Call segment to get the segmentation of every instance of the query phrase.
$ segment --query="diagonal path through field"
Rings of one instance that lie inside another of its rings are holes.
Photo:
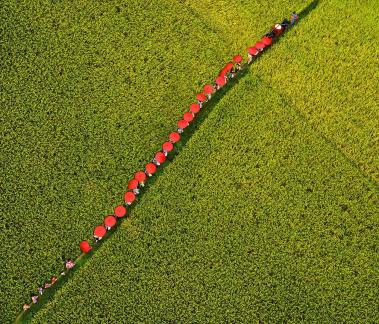
[[[210,103],[206,105],[196,122],[191,125],[186,131],[181,141],[176,150],[176,154],[180,152],[181,148],[183,148],[190,137],[212,110],[214,106],[216,106],[219,101],[234,85],[238,84],[239,80],[243,77],[248,73],[248,67],[246,66],[244,70],[231,82],[229,82],[227,86],[224,87],[215,95]],[[64,283],[71,278],[74,273],[72,271],[69,275],[64,278],[52,289],[47,292],[40,301],[38,305],[31,310],[27,315],[30,316],[41,307],[46,301],[54,296],[55,291],[59,289]],[[77,261],[76,271],[82,266],[83,266],[88,259],[88,256],[81,256]],[[149,181],[149,185],[146,189],[152,186],[155,180]],[[300,14],[303,19],[308,12],[304,11],[304,14]],[[168,160],[172,161],[175,156],[171,155]],[[314,3],[310,4],[314,6]]]

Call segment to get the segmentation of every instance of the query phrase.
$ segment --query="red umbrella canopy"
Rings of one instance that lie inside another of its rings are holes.
[[[147,173],[150,174],[154,174],[156,172],[156,168],[155,164],[152,163],[148,163],[145,168]]]
[[[182,129],[184,129],[188,126],[188,122],[187,121],[183,119],[183,120],[178,121],[178,127]]]
[[[200,107],[199,104],[196,103],[192,103],[190,106],[190,111],[195,114],[199,112],[200,111]]]
[[[226,82],[225,77],[221,76],[218,76],[215,81],[217,85],[222,86],[226,84]]]
[[[248,53],[251,55],[255,55],[259,52],[258,51],[255,47],[252,47],[248,48]]]
[[[255,44],[255,48],[260,49],[264,49],[266,45],[262,42],[258,42]]]
[[[106,230],[104,226],[100,225],[96,227],[95,228],[93,234],[93,235],[101,238],[106,235]]]
[[[232,62],[230,62],[226,64],[224,68],[224,70],[227,70],[225,71],[230,72],[232,70],[233,66],[234,66]]]
[[[124,195],[124,201],[129,204],[131,204],[135,199],[135,195],[134,193],[129,191],[130,192],[126,192]]]
[[[167,152],[171,152],[172,151],[174,147],[172,143],[168,141],[164,143],[163,142],[162,149]]]
[[[214,90],[213,86],[210,84],[208,84],[204,86],[203,90],[205,94],[212,94]]]
[[[146,174],[144,173],[145,172],[140,171],[136,172],[135,177],[134,177],[137,181],[141,183],[141,182],[145,182],[146,178]]]
[[[161,152],[157,152],[155,155],[155,160],[160,163],[164,163],[166,159],[166,155],[165,157],[164,153]]]
[[[104,225],[112,228],[113,227],[117,224],[117,220],[116,219],[113,215],[109,215],[104,218]]]
[[[225,67],[220,71],[219,76],[226,78],[225,77],[228,72],[228,71]]]
[[[266,36],[262,38],[262,42],[267,46],[271,45],[272,43],[272,38],[268,37],[266,37]]]
[[[92,248],[88,241],[82,241],[80,244],[80,248],[83,253],[88,253]]]
[[[192,121],[194,117],[193,117],[192,113],[188,112],[186,112],[185,114],[184,112],[183,118],[185,121],[190,122]]]
[[[127,211],[125,207],[123,205],[119,205],[115,207],[114,211],[114,215],[119,218],[121,218],[125,216],[126,215],[126,211]]]
[[[242,56],[241,55],[237,55],[233,57],[233,61],[236,63],[241,63],[242,61]]]
[[[202,93],[198,93],[200,94],[196,94],[197,101],[198,99],[201,103],[202,102],[206,101],[207,97]]]
[[[139,184],[137,180],[135,179],[133,179],[129,181],[128,185],[128,189],[133,190],[133,189],[137,189],[138,188],[138,184]]]
[[[175,143],[179,141],[180,139],[180,134],[176,132],[172,132],[171,134],[170,132],[169,138],[172,143]]]

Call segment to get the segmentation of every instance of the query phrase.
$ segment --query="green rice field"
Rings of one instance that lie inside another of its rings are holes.
[[[379,138],[378,83],[378,16],[375,1],[277,1],[155,1],[21,1],[7,0],[0,5],[1,37],[0,53],[1,155],[0,253],[2,260],[0,322],[9,323],[19,321],[41,323],[144,322],[375,322],[379,320],[378,305]],[[276,22],[306,7],[300,21],[244,72],[235,84],[227,87],[208,103],[175,151],[175,155],[139,198],[128,219],[42,303],[21,316],[22,306],[43,282],[64,270],[64,259],[80,255],[79,241],[91,239],[93,228],[121,202],[129,180],[151,160],[204,84],[212,81],[227,61],[240,52],[246,60],[246,48],[254,44]]]

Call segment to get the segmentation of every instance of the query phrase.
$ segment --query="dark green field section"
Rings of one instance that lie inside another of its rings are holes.
[[[126,222],[97,252],[34,318],[34,323],[89,322],[180,322],[328,322],[362,322],[379,320],[376,304],[378,291],[376,287],[378,191],[344,155],[316,132],[266,84],[250,74],[229,92],[213,110],[183,150],[149,190],[134,210],[131,221]]]

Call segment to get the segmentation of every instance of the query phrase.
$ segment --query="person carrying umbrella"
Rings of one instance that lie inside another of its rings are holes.
[[[162,164],[166,161],[166,155],[162,152],[157,152],[155,155],[154,160],[153,158],[153,163],[157,165],[158,166]]]
[[[114,210],[114,214],[117,218],[121,218],[125,216],[127,211],[127,210],[124,205],[120,205],[116,206]],[[145,173],[143,173],[145,176],[146,177]]]
[[[96,243],[102,239],[106,234],[106,230],[104,226],[100,225],[96,227],[95,228],[93,234],[94,238]]]
[[[216,78],[215,82],[217,86],[216,90],[217,89],[218,90],[223,86],[225,85],[227,81],[225,76],[221,75],[220,75]]]
[[[170,142],[174,144],[175,143],[177,143],[180,139],[180,134],[176,132],[171,132],[169,136],[169,138]]]
[[[210,84],[206,84],[203,89],[204,92],[207,96],[208,100],[210,100],[212,95],[215,90],[214,86]]]
[[[134,193],[130,191],[129,191],[124,194],[124,200],[127,205],[130,205],[135,201],[136,197]]]
[[[81,251],[84,253],[88,253],[90,252],[92,248],[88,241],[82,241],[79,246]]]
[[[135,177],[134,177],[138,182],[141,187],[144,187],[145,185],[146,177],[146,173],[142,171],[139,171],[135,173]]]
[[[109,216],[105,217],[104,222],[105,227],[108,231],[112,229],[117,223],[117,222],[116,218],[112,215],[107,215]]]
[[[178,122],[178,127],[177,131],[179,134],[183,133],[184,129],[190,124],[185,120],[183,119],[179,121]]]
[[[163,143],[162,148],[164,155],[167,156],[169,152],[170,152],[174,149],[174,145],[169,141],[167,141]]]
[[[290,25],[292,26],[297,22],[299,18],[298,14],[294,11],[291,15],[290,18]]]
[[[41,286],[40,285],[37,289],[39,294],[42,295],[43,293],[43,287]]]
[[[202,93],[198,93],[196,96],[198,104],[199,104],[200,108],[202,108],[203,103],[207,101],[208,99],[209,98]]]
[[[255,58],[256,58],[259,53],[259,52],[255,47],[251,47],[249,48],[248,49],[248,64],[251,64]]]
[[[131,179],[128,183],[128,189],[133,191],[134,194],[137,195],[141,192],[140,191],[138,187],[139,183],[136,179],[132,178],[134,179]]]
[[[239,72],[242,68],[241,61],[242,63],[242,57],[241,55],[237,55],[233,57],[233,62],[236,63],[237,67],[237,69]]]
[[[276,23],[272,28],[273,32],[274,32],[275,36],[280,36],[282,34],[283,30],[283,28],[281,24],[280,23]]]
[[[150,177],[156,172],[156,166],[155,164],[150,162],[151,163],[149,163],[145,166],[145,170],[146,174]]]

